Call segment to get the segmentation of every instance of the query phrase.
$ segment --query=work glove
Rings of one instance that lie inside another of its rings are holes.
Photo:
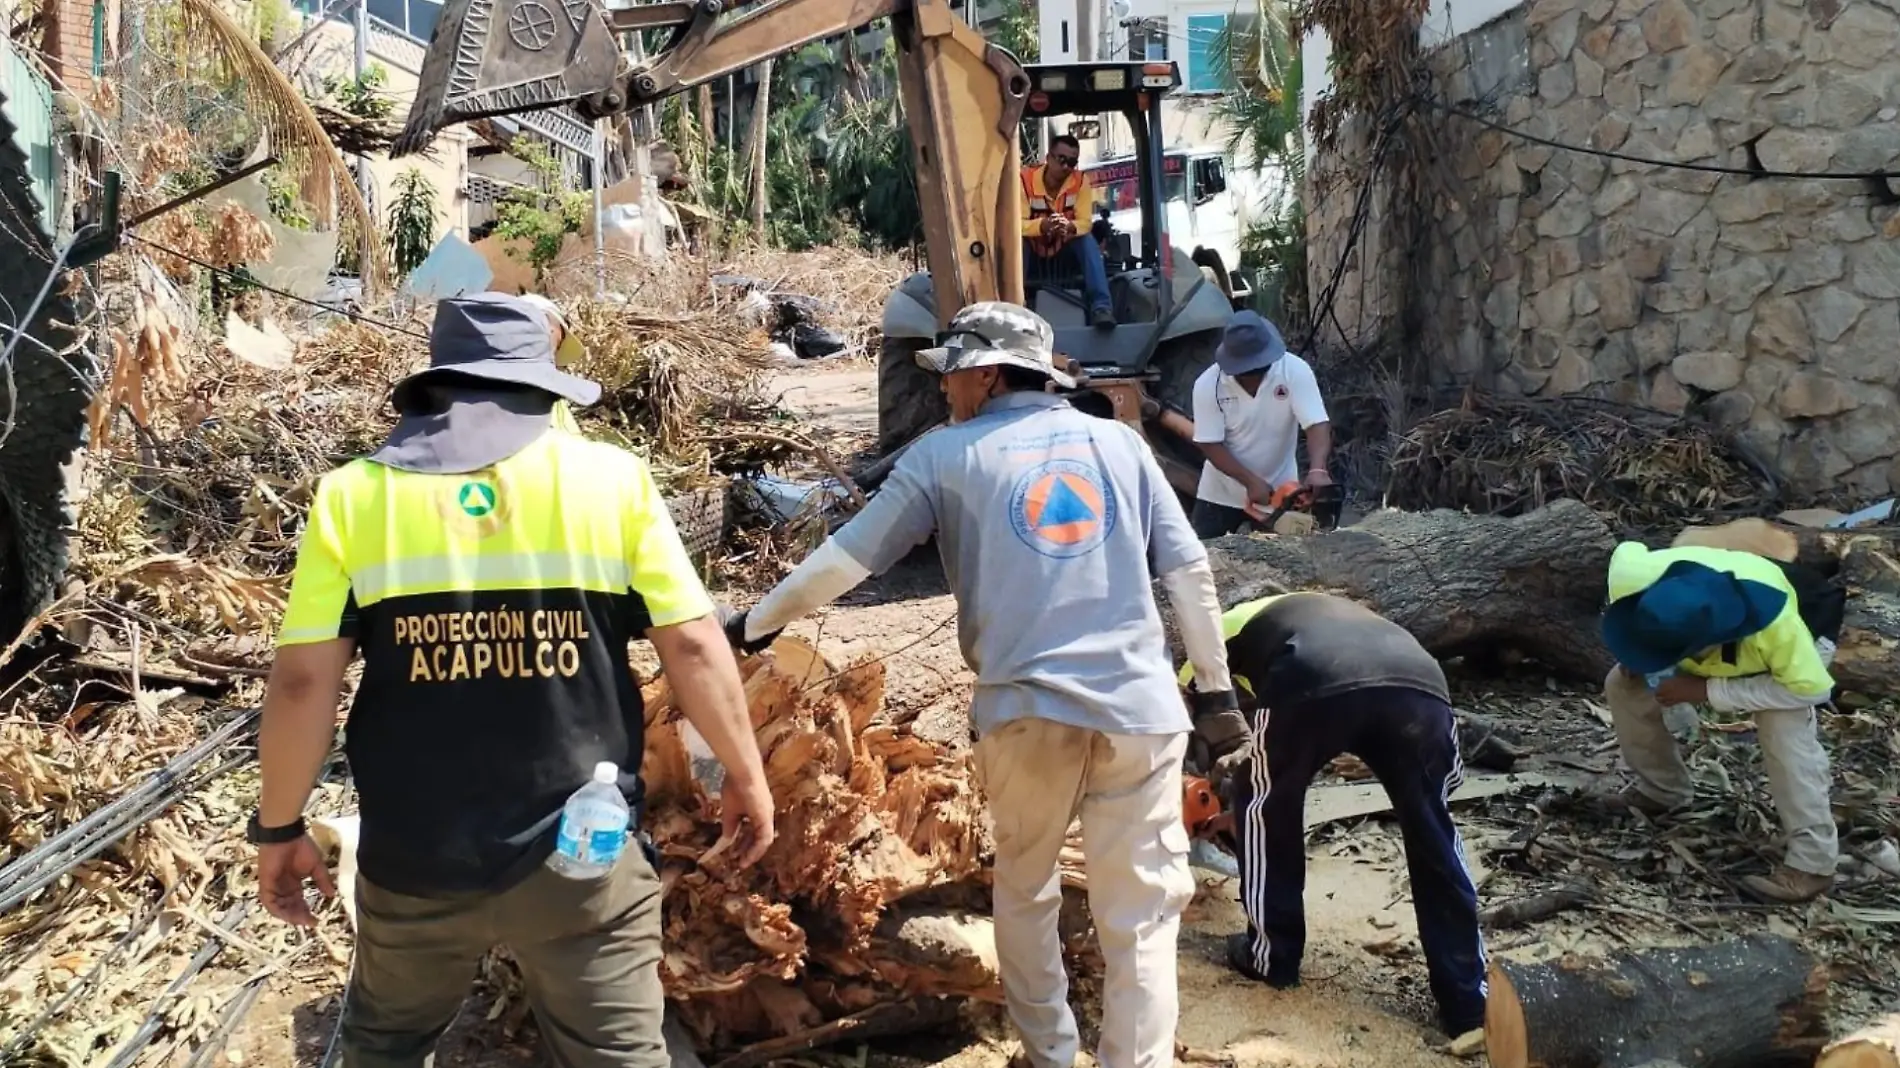
[[[1206,693],[1190,692],[1188,698],[1193,724],[1193,731],[1190,740],[1190,759],[1204,770],[1217,791],[1223,790],[1230,778],[1247,758],[1251,749],[1252,738],[1248,722],[1240,711],[1236,692],[1231,689]]]
[[[744,655],[753,655],[769,647],[783,631],[775,631],[757,640],[747,640],[745,636],[748,622],[748,611],[736,610],[727,605],[721,604],[716,606],[716,614],[726,638],[733,649]]]

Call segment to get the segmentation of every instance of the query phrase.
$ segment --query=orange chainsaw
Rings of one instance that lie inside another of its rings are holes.
[[[1296,481],[1289,481],[1274,488],[1268,503],[1269,511],[1264,511],[1250,499],[1242,508],[1262,532],[1273,533],[1279,519],[1288,512],[1297,509],[1310,510],[1320,529],[1332,529],[1339,521],[1341,492],[1335,484],[1313,488]]]
[[[1225,810],[1221,797],[1206,778],[1193,775],[1184,775],[1184,796],[1183,801],[1184,823],[1191,838],[1205,840],[1230,853],[1236,853],[1234,814]]]

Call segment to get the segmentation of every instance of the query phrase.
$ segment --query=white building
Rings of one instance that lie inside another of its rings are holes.
[[[1192,148],[1222,146],[1227,138],[1207,107],[1220,93],[1218,70],[1212,57],[1213,45],[1231,18],[1250,18],[1255,5],[1247,0],[1039,0],[1041,59],[1048,63],[1130,59],[1171,60],[1180,68],[1182,85],[1163,112],[1168,148]],[[1104,123],[1104,137],[1082,148],[1085,159],[1128,150],[1127,136],[1118,123]]]

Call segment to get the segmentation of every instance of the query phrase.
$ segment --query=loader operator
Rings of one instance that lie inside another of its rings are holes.
[[[1093,204],[1093,189],[1078,168],[1080,149],[1078,139],[1068,135],[1055,136],[1042,164],[1024,167],[1021,176],[1025,216],[1022,231],[1025,244],[1025,263],[1032,279],[1047,275],[1057,264],[1081,274],[1092,325],[1100,329],[1114,329],[1115,323],[1104,258],[1100,246],[1086,227]]]
[[[1310,782],[1333,758],[1348,751],[1366,763],[1385,790],[1400,825],[1420,938],[1442,1030],[1453,1038],[1483,1026],[1487,992],[1485,950],[1479,926],[1477,896],[1447,799],[1464,778],[1446,680],[1439,664],[1408,631],[1348,599],[1303,591],[1239,604],[1222,615],[1222,627],[1232,679],[1252,717],[1256,749],[1230,786],[1241,873],[1241,900],[1250,928],[1228,938],[1228,964],[1247,977],[1283,988],[1298,984],[1305,943],[1303,896],[1305,864],[1304,799]]]
[[[1652,551],[1637,541],[1617,546],[1608,568],[1609,604],[1601,620],[1604,642],[1616,660],[1604,687],[1621,753],[1636,781],[1610,802],[1658,819],[1692,801],[1694,783],[1663,718],[1665,706],[1688,703],[1753,715],[1771,793],[1787,842],[1784,858],[1768,875],[1748,875],[1741,884],[1753,896],[1769,903],[1797,903],[1813,899],[1831,887],[1838,863],[1838,836],[1829,801],[1830,760],[1818,737],[1816,706],[1829,699],[1834,683],[1828,671],[1839,633],[1839,605],[1810,624],[1787,572],[1774,560],[1739,550],[1693,546]]]
[[[1082,821],[1091,906],[1107,967],[1099,1060],[1103,1068],[1172,1068],[1178,1007],[1176,945],[1182,909],[1194,894],[1182,808],[1182,766],[1191,744],[1203,748],[1217,778],[1243,757],[1249,738],[1228,679],[1207,555],[1148,447],[1128,426],[1082,413],[1045,386],[1074,384],[1052,361],[1053,332],[1047,322],[1019,305],[983,301],[957,312],[941,347],[918,353],[918,362],[942,374],[953,423],[920,439],[904,454],[875,498],[751,610],[728,619],[728,636],[742,651],[763,648],[781,628],[894,564],[934,533],[957,604],[960,650],[977,677],[971,708],[975,768],[995,824],[994,909],[1000,967],[1008,1010],[1034,1068],[1071,1068],[1080,1047],[1057,930],[1060,895],[1058,861],[1072,817]],[[1190,713],[1175,687],[1151,578],[1166,585],[1199,689]]]
[[[261,897],[269,913],[294,924],[312,924],[303,884],[334,889],[300,815],[332,744],[343,672],[357,651],[364,655],[363,679],[349,710],[346,750],[361,800],[356,955],[339,1037],[345,1068],[421,1068],[459,1009],[482,956],[497,942],[512,948],[555,1064],[572,1068],[663,1068],[660,882],[643,848],[627,848],[604,875],[575,877],[547,866],[562,805],[604,760],[614,762],[637,829],[644,714],[626,656],[630,638],[650,638],[690,720],[726,768],[724,829],[743,865],[753,863],[774,840],[773,809],[733,656],[645,464],[633,454],[550,426],[555,398],[588,405],[600,387],[556,368],[542,312],[515,297],[487,292],[439,302],[431,336],[431,367],[397,385],[393,400],[402,418],[382,448],[321,478],[304,532],[259,731],[262,801],[252,821]]]

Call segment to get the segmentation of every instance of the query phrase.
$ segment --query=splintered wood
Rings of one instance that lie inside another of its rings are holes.
[[[928,996],[1000,998],[987,898],[982,808],[967,759],[878,719],[886,681],[882,662],[863,661],[839,670],[810,645],[789,636],[741,665],[749,708],[777,812],[777,841],[758,865],[740,873],[713,847],[720,834],[717,768],[682,716],[663,677],[646,689],[646,826],[661,856],[665,898],[663,982],[702,1049],[790,1034],[886,1003]]]

